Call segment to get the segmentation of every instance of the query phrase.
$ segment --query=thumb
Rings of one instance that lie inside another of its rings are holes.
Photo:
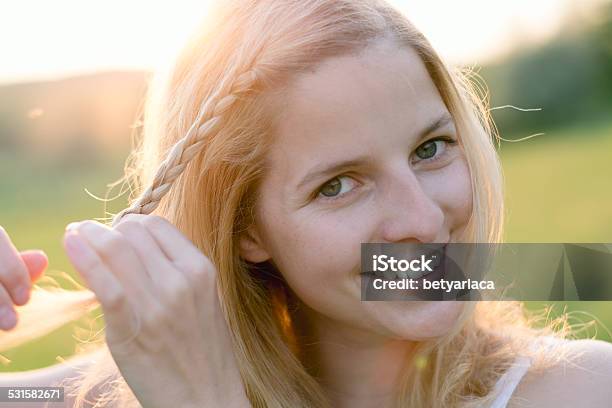
[[[32,282],[34,282],[41,277],[44,271],[48,265],[48,259],[46,255],[43,251],[37,250],[27,250],[25,251],[21,251],[20,254],[27,268]]]

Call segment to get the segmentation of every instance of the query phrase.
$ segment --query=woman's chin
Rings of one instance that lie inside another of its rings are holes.
[[[367,312],[374,321],[377,327],[391,337],[417,341],[427,340],[442,337],[455,329],[460,322],[461,313],[464,307],[464,302],[450,301],[378,301],[369,303]]]

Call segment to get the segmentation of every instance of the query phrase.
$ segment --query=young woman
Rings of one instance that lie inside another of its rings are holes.
[[[70,387],[69,406],[164,407],[404,407],[605,406],[611,400],[612,346],[602,342],[562,340],[549,329],[532,329],[518,302],[360,302],[360,243],[500,242],[503,219],[502,178],[486,110],[459,75],[445,66],[423,36],[397,11],[380,0],[239,0],[221,2],[179,58],[166,80],[152,90],[133,179],[143,188],[130,207],[116,216],[112,227],[89,221],[69,225],[64,241],[67,254],[91,290],[85,298],[69,300],[84,311],[99,300],[106,319],[105,342],[99,350],[76,363],[3,378],[4,384],[61,384]],[[39,253],[18,253],[4,233],[2,253],[3,303],[25,304],[12,289],[39,276],[46,262]],[[23,313],[65,307],[61,291],[50,304],[34,297]],[[2,334],[17,336],[28,326]]]

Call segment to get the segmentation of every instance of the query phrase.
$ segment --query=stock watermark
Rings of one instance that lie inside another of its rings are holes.
[[[0,387],[0,403],[5,402],[64,402],[64,387],[51,387],[47,386],[33,387],[8,387]]]
[[[567,300],[612,300],[612,244],[564,243],[523,243],[489,244],[479,243],[413,244],[362,243],[361,248],[361,300],[529,300],[544,301]]]

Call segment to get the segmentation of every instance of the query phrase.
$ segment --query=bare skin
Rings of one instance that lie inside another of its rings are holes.
[[[471,186],[468,168],[460,145],[443,141],[440,137],[457,138],[456,130],[440,97],[418,56],[411,49],[400,49],[391,43],[380,43],[359,56],[335,58],[326,61],[313,72],[301,76],[287,92],[287,107],[280,120],[277,137],[269,156],[269,170],[262,184],[256,216],[256,223],[240,241],[241,255],[252,262],[271,261],[277,266],[301,302],[301,324],[313,342],[308,352],[334,405],[340,407],[372,407],[389,406],[391,393],[403,361],[410,360],[413,342],[446,334],[456,321],[461,311],[460,302],[361,302],[359,290],[359,242],[451,242],[458,239],[471,214]],[[612,373],[612,345],[595,341],[572,341],[574,351],[583,353],[581,369],[563,363],[545,373],[527,378],[515,394],[533,406],[605,406],[612,396],[608,383]],[[118,353],[118,362],[126,368],[126,380],[140,388],[143,397],[155,392],[156,384],[144,381],[151,370],[151,364],[129,359],[129,354]],[[237,388],[231,364],[201,365],[202,372],[212,377],[220,369],[218,389]],[[335,164],[361,156],[364,161],[312,179],[298,188],[304,178],[317,166]],[[36,377],[36,381],[53,380],[66,376],[68,372],[59,367]],[[105,273],[120,276],[122,268],[117,260]],[[184,242],[182,247],[198,258],[188,243]],[[244,404],[243,395],[238,395],[237,404]],[[125,261],[124,268],[130,268],[136,264]],[[131,238],[134,245],[142,240]],[[117,233],[127,234],[127,228]]]
[[[232,349],[230,334],[221,310],[216,286],[216,269],[204,254],[168,221],[160,217],[128,215],[113,229],[92,220],[70,224],[64,237],[64,246],[70,260],[88,287],[94,292],[104,311],[106,344],[121,374],[142,406],[148,408],[179,406],[188,408],[206,406],[224,406],[236,408],[249,406]],[[43,372],[36,371],[29,376],[4,377],[0,383],[13,386],[41,384],[45,377],[57,384],[59,374],[52,369]],[[4,253],[8,253],[9,245],[3,245]],[[58,369],[64,376],[67,370],[63,367]]]
[[[360,302],[360,242],[425,243],[454,241],[464,228],[470,216],[472,203],[470,175],[451,116],[416,52],[385,41],[361,55],[329,59],[312,73],[304,74],[288,91],[287,102],[269,158],[269,171],[262,184],[256,224],[242,244],[243,256],[254,262],[272,260],[303,304],[303,316],[317,346],[310,351],[336,406],[366,407],[386,403],[403,362],[410,359],[411,342],[443,335],[452,327],[462,309],[461,302]],[[302,180],[323,165],[332,165],[362,157],[363,163],[319,176],[302,185]],[[440,137],[448,137],[456,143],[444,142]],[[317,193],[322,186],[327,194]]]
[[[9,330],[15,327],[18,318],[14,305],[22,306],[29,301],[32,284],[42,276],[48,265],[48,259],[45,253],[39,250],[34,250],[18,251],[11,241],[6,231],[0,225],[0,329],[5,330]]]

